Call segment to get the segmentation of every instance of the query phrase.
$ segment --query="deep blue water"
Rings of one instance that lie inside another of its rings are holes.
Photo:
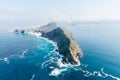
[[[73,34],[75,39],[82,49],[84,54],[82,58],[80,59],[81,63],[81,65],[79,66],[63,65],[60,60],[61,60],[61,55],[54,51],[56,47],[55,45],[54,45],[50,42],[42,38],[37,37],[33,35],[29,35],[15,34],[10,31],[11,30],[4,29],[4,32],[2,28],[0,31],[0,80],[120,80],[120,35],[120,24],[118,23],[109,23],[97,22],[95,23],[82,23],[68,24],[64,24]]]

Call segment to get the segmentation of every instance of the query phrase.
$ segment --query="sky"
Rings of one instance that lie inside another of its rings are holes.
[[[65,21],[80,21],[102,20],[120,20],[120,0],[0,0],[0,19],[1,21],[8,20],[42,20]]]

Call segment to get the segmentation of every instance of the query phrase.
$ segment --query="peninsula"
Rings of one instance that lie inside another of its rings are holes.
[[[35,34],[39,36],[44,37],[48,39],[53,41],[54,42],[55,42],[58,47],[58,50],[55,51],[58,51],[62,56],[63,54],[62,62],[65,63],[70,63],[74,65],[75,65],[79,64],[80,60],[79,62],[79,58],[82,54],[82,51],[79,46],[75,41],[72,34],[66,29],[65,28],[58,25],[57,24],[56,22],[52,22],[54,23],[50,23],[46,25],[36,28],[28,29],[26,29],[19,31],[23,34]],[[17,34],[18,32],[18,30],[14,30],[16,31]]]

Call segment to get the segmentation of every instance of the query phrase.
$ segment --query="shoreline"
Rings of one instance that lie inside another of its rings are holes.
[[[59,52],[59,54],[63,55],[62,60],[62,61],[65,65],[66,62],[67,64],[71,63],[73,65],[79,65],[80,61],[79,55],[80,57],[82,54],[82,50],[74,39],[74,38],[71,32],[70,32],[65,28],[61,26],[58,26],[57,23],[56,23],[52,22],[54,23],[49,23],[40,27],[32,29],[26,29],[20,30],[16,29],[14,32],[17,34],[21,33],[22,34],[29,34],[34,35],[38,37],[40,37],[45,40],[49,42],[58,48],[54,51]]]
[[[27,34],[33,35],[46,41],[52,44],[55,48],[53,51],[57,52],[54,50],[58,49],[58,47],[56,43],[56,42],[53,41],[48,39],[49,38],[46,38],[38,35],[41,35],[38,33],[24,33]],[[74,65],[70,63],[63,63],[62,60],[62,56],[64,55],[59,54],[59,50],[57,53],[61,56],[61,59],[57,61],[59,62],[57,63],[61,63],[59,64],[61,68],[62,67],[73,66],[77,67],[75,66],[80,66],[80,60],[79,63]]]
[[[42,37],[41,34],[37,33],[24,33],[27,34],[33,35],[37,37],[45,40],[52,44],[56,47],[58,48],[56,42],[53,41],[48,39],[49,38]]]

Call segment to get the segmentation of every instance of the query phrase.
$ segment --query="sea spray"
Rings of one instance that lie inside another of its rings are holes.
[[[37,37],[45,40],[52,44],[54,46],[54,50],[49,53],[43,57],[48,59],[44,61],[41,66],[41,69],[48,67],[51,69],[51,73],[50,71],[49,76],[57,76],[66,71],[69,69],[71,69],[77,66],[80,66],[80,62],[79,61],[78,65],[73,65],[70,63],[64,63],[62,62],[62,58],[63,56],[58,53],[60,52],[56,52],[56,49],[58,49],[57,44],[51,40],[48,39],[40,36],[40,33],[29,33],[36,36],[37,36]],[[51,67],[52,66],[48,66],[52,64],[55,64]],[[53,57],[54,56],[56,57]]]
[[[79,65],[75,65],[69,64],[71,63],[65,64],[63,64],[62,61],[62,55],[61,55],[57,52],[55,52],[56,48],[57,50],[58,48],[55,42],[52,41],[47,39],[47,38],[40,37],[40,34],[34,33],[36,34],[31,34],[34,35],[40,38],[45,40],[54,45],[54,47],[55,47],[53,51],[50,51],[52,52],[47,55],[43,57],[45,58],[49,58],[48,57],[50,58],[48,60],[43,62],[41,66],[42,69],[48,67],[51,69],[50,74],[49,72],[49,76],[53,76],[57,77],[58,76],[64,72],[66,72],[71,69],[74,69],[75,71],[79,71],[79,70],[83,72],[85,77],[96,76],[100,77],[105,78],[109,77],[117,80],[120,80],[120,78],[114,76],[106,73],[103,71],[103,68],[101,68],[101,71],[95,71],[91,72],[87,70],[82,70],[84,69],[80,68],[79,69],[80,65],[80,62]],[[52,64],[53,64],[53,63],[57,65],[58,66],[48,66]],[[53,59],[52,55],[54,55],[55,56],[56,54],[56,58],[54,57]],[[88,65],[84,65],[84,67],[88,67]],[[78,66],[79,66],[78,68],[77,66]],[[55,54],[52,54],[53,53]]]

